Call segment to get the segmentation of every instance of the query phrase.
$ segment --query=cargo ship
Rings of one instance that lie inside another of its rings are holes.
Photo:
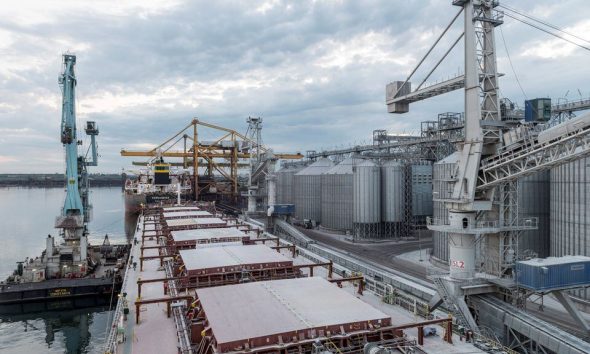
[[[135,178],[129,178],[125,181],[124,190],[125,209],[127,213],[136,214],[140,211],[141,207],[146,205],[173,202],[177,201],[179,197],[183,201],[189,200],[191,195],[190,178],[189,171],[182,169],[174,169],[170,163],[165,163],[160,157],[159,161],[148,164],[147,168],[141,169]]]
[[[397,292],[390,286],[384,286],[381,278],[361,275],[323,255],[313,252],[267,232],[255,222],[226,215],[207,205],[193,203],[185,205],[151,206],[143,209],[139,217],[135,237],[139,243],[132,245],[131,254],[140,261],[139,267],[126,273],[123,288],[103,351],[109,353],[390,353],[402,352],[431,353],[487,353],[491,347],[490,340],[467,332],[464,341],[453,329],[453,319],[442,312],[428,313],[428,306]],[[400,302],[413,307],[405,309],[400,306]],[[492,348],[502,349],[494,343]]]
[[[112,244],[106,235],[101,245],[95,246],[88,244],[88,225],[91,215],[91,206],[89,202],[88,166],[97,166],[96,136],[100,133],[94,121],[86,122],[85,131],[90,138],[91,159],[79,154],[78,147],[80,139],[77,133],[75,110],[75,96],[76,78],[74,70],[77,56],[70,54],[63,54],[63,70],[59,78],[63,103],[60,137],[66,153],[66,193],[64,205],[59,216],[55,220],[55,227],[62,242],[56,242],[57,236],[47,235],[45,249],[40,256],[26,259],[19,263],[13,274],[0,284],[0,304],[10,304],[34,301],[70,298],[99,295],[113,295],[120,289],[130,247],[128,244]]]

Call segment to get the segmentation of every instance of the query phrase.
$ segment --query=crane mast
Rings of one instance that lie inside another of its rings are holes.
[[[459,158],[452,177],[444,182],[451,195],[438,198],[449,208],[448,220],[428,218],[427,225],[430,230],[447,233],[449,242],[449,275],[431,276],[439,292],[431,301],[431,308],[435,308],[443,302],[450,308],[461,324],[477,332],[478,327],[465,301],[465,286],[477,284],[484,286],[487,281],[476,274],[476,242],[483,242],[486,258],[486,268],[480,270],[503,280],[514,278],[513,267],[516,260],[519,233],[525,230],[534,230],[538,228],[538,217],[519,218],[517,179],[572,160],[590,155],[590,117],[581,117],[574,127],[554,127],[560,131],[545,131],[543,138],[530,138],[518,149],[506,149],[507,143],[501,139],[506,132],[515,133],[518,122],[508,116],[502,117],[500,107],[494,29],[503,23],[503,13],[494,9],[499,5],[499,0],[453,0],[452,4],[462,8],[427,53],[426,58],[462,11],[464,16],[464,31],[427,77],[431,74],[460,39],[464,38],[464,56],[465,74],[427,87],[421,84],[412,92],[410,80],[417,68],[413,70],[405,81],[395,81],[386,86],[386,104],[390,113],[406,113],[410,109],[408,104],[463,88],[465,104],[465,139],[458,147]],[[584,321],[577,321],[585,328],[590,330],[590,326]],[[583,107],[585,103],[581,102],[573,107]],[[418,63],[418,67],[424,62],[424,58]]]
[[[79,241],[82,254],[81,260],[85,260],[86,236],[86,224],[90,219],[89,188],[88,181],[87,166],[97,166],[97,158],[96,137],[99,131],[94,121],[86,122],[85,133],[91,137],[90,151],[92,156],[91,160],[87,160],[86,155],[79,155],[78,146],[82,145],[82,141],[78,139],[76,123],[75,98],[75,90],[77,81],[74,69],[76,62],[76,56],[71,54],[63,54],[63,70],[58,79],[62,94],[62,116],[60,130],[60,139],[65,149],[66,167],[66,195],[61,215],[56,220],[55,227],[63,230],[63,236],[66,242],[75,244]]]

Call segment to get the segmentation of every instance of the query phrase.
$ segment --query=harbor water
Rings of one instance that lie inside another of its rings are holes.
[[[37,304],[0,306],[0,353],[101,353],[103,341],[107,334],[111,314],[108,302],[100,303],[92,302],[92,307],[82,308],[85,303],[66,301],[47,304]],[[48,234],[57,235],[57,231],[53,226],[63,204],[65,193],[62,188],[0,188],[0,214],[3,220],[0,232],[0,280],[5,280],[14,270],[18,261],[22,261],[27,257],[38,257],[45,247],[45,239]],[[89,241],[93,244],[101,243],[107,233],[111,242],[124,242],[127,238],[126,233],[134,231],[136,219],[125,215],[123,195],[120,188],[92,188],[90,199],[94,207],[89,225],[90,232]]]

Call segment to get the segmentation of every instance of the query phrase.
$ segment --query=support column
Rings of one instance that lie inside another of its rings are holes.
[[[452,279],[469,279],[474,277],[475,273],[475,258],[476,253],[475,244],[475,234],[465,234],[449,233],[449,253],[450,275]],[[454,229],[469,229],[475,227],[475,212],[465,212],[449,211],[449,217],[450,227]]]
[[[577,308],[571,299],[569,295],[563,290],[561,291],[557,291],[553,292],[553,293],[557,300],[561,303],[571,316],[586,332],[590,332],[590,326],[586,320]]]

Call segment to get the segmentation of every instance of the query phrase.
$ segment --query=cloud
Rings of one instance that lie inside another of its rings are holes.
[[[528,56],[546,59],[555,59],[568,57],[574,55],[580,48],[575,45],[560,39],[557,38],[549,40],[540,40],[530,43],[530,47],[522,52],[522,56]],[[590,20],[583,20],[571,26],[564,28],[565,32],[576,34],[586,34],[590,33]],[[589,47],[588,43],[585,43],[579,39],[566,34],[558,33],[567,39],[574,42]]]
[[[418,133],[421,120],[434,120],[439,112],[464,110],[460,91],[413,105],[407,115],[386,114],[384,91],[388,82],[405,78],[458,9],[446,2],[417,0],[317,1],[141,1],[109,2],[105,0],[72,2],[23,0],[4,5],[0,29],[0,155],[17,159],[18,163],[0,164],[0,172],[60,172],[63,168],[63,149],[58,139],[61,114],[61,94],[57,81],[63,52],[70,51],[77,55],[77,121],[94,120],[99,126],[99,166],[92,171],[115,172],[131,164],[132,159],[119,157],[120,148],[149,148],[172,136],[194,117],[244,133],[248,116],[261,116],[264,120],[263,136],[266,144],[280,152],[314,150],[370,141],[374,128],[404,133]],[[561,97],[569,90],[587,95],[587,53],[555,42],[545,34],[506,18],[502,28],[514,67],[528,96]],[[579,34],[588,33],[588,11],[583,0],[556,2],[520,1],[518,7]],[[514,79],[501,38],[497,36],[499,70],[505,74],[501,81],[502,94],[520,103],[524,98]],[[456,23],[412,80],[416,86],[463,29]],[[429,82],[445,79],[462,71],[462,46],[458,46],[432,75]]]

